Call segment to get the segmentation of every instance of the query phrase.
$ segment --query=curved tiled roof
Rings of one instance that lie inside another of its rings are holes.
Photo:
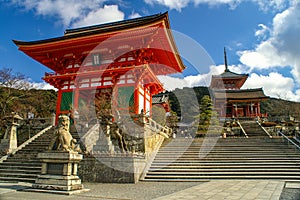
[[[262,89],[263,88],[257,88],[255,89],[250,89],[232,90],[212,90],[212,93],[215,99],[224,99],[226,98],[228,100],[236,100],[255,99],[264,99],[269,98],[269,97],[265,95]]]
[[[96,25],[71,29],[66,29],[65,31],[65,35],[76,34],[85,32],[96,31],[105,31],[108,29],[114,28],[117,29],[122,29],[128,27],[126,26],[130,27],[139,25],[146,24],[152,21],[165,16],[166,13],[161,14],[161,13],[152,15],[149,16],[141,17],[125,20],[114,22]]]
[[[138,27],[162,19],[167,16],[167,12],[163,13],[161,13],[144,17],[142,17],[131,19],[114,22],[84,27],[65,30],[64,35],[60,37],[58,37],[46,39],[34,41],[25,41],[13,40],[13,42],[17,45],[28,45],[39,44],[58,41],[80,37],[85,36],[97,34],[101,33],[105,33],[129,28]]]
[[[222,74],[218,75],[213,75],[212,77],[227,78],[237,78],[248,77],[248,74],[239,74],[232,72],[229,70],[225,70]]]

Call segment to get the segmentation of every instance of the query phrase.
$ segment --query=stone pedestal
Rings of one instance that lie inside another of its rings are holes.
[[[32,186],[32,190],[31,191],[56,193],[67,194],[77,193],[83,190],[83,186],[80,179],[77,175],[77,170],[78,164],[82,159],[84,157],[76,152],[71,152],[49,151],[51,152],[39,153],[37,158],[41,158],[42,166],[41,174]]]
[[[93,147],[93,151],[96,152],[106,152],[112,154],[113,154],[115,150],[114,151],[114,147],[112,143],[111,138],[109,134],[105,134],[105,131],[107,130],[101,130],[99,134],[99,137],[96,144]]]

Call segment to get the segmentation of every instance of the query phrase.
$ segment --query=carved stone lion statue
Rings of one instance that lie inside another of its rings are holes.
[[[69,131],[70,120],[68,116],[64,115],[60,115],[58,121],[58,127],[55,131],[54,133],[55,135],[55,139],[51,144],[49,148],[51,150],[55,150],[71,152],[72,151],[79,152],[81,151],[79,145],[77,145],[77,143],[76,139],[73,138]]]

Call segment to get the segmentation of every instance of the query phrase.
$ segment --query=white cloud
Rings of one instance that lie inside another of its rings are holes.
[[[193,75],[179,78],[175,77],[165,76],[158,76],[159,80],[163,83],[165,89],[171,91],[169,90],[173,90],[176,88],[190,87],[199,86],[209,86],[211,81],[211,76],[214,75],[218,75],[222,73],[224,71],[225,67],[224,65],[219,65],[217,66],[213,65],[211,66],[210,67],[209,72],[204,74]],[[236,69],[240,69],[240,67],[238,66],[229,66],[229,69],[232,70]],[[234,71],[238,73],[240,72],[238,71]]]
[[[35,82],[31,83],[34,88],[44,90],[53,90],[57,91],[57,89],[51,85],[47,83],[43,82],[37,83],[38,82]]]
[[[165,76],[162,75],[158,76],[158,78],[163,85],[165,90],[171,91],[175,89],[176,88],[182,89],[184,87],[189,87],[188,83],[182,78],[173,77],[169,76]]]
[[[266,41],[264,41],[254,50],[246,50],[241,52],[237,52],[240,54],[240,61],[244,64],[252,68],[253,69],[254,68],[265,69],[277,66],[285,66],[285,59],[279,54],[278,50],[274,45],[271,39]]]
[[[122,11],[119,10],[118,5],[104,5],[104,7],[94,11],[89,12],[87,16],[77,21],[73,24],[73,27],[78,27],[90,25],[100,24],[110,22],[123,20],[125,15]]]
[[[253,69],[256,68],[262,69],[276,67],[274,66],[279,66],[283,67],[288,66],[292,68],[291,72],[297,82],[298,85],[300,85],[300,59],[299,55],[300,49],[300,42],[299,38],[300,32],[300,2],[298,3],[294,3],[294,5],[280,13],[275,16],[273,20],[273,24],[270,30],[270,35],[268,39],[258,44],[256,48],[252,50],[246,50],[238,53],[241,55],[240,60],[243,64],[247,65]]]
[[[270,31],[270,28],[263,24],[259,24],[258,26],[260,29],[255,32],[255,36],[262,39],[266,39],[267,36]]]
[[[253,73],[251,74],[243,86],[242,89],[254,88],[258,88],[262,87],[266,95],[272,97],[290,100],[293,101],[300,101],[300,90],[293,92],[294,86],[295,88],[295,83],[293,79],[289,77],[284,77],[283,75],[276,72],[271,72],[270,74],[266,76]]]
[[[138,13],[133,13],[135,12],[131,13],[128,17],[130,19],[141,17],[142,16]]]
[[[146,4],[147,3],[152,5],[157,4],[164,5],[170,8],[171,9],[175,9],[180,11],[183,8],[187,6],[190,1],[191,0],[144,0]]]
[[[253,2],[258,4],[261,9],[264,10],[274,9],[279,10],[283,9],[287,6],[293,1],[295,0],[252,0]]]
[[[120,20],[124,19],[124,13],[118,10],[118,6],[116,5],[105,6],[104,3],[109,1],[107,0],[84,0],[80,1],[76,0],[13,0],[11,3],[27,10],[32,10],[38,15],[49,17],[54,17],[58,19],[60,23],[67,27],[75,25],[73,24],[84,25],[82,26],[98,23],[109,22],[115,20]]]
[[[152,5],[157,4],[163,5],[171,9],[175,9],[179,11],[183,8],[187,7],[189,3],[195,4],[193,5],[206,4],[210,6],[227,5],[228,5],[233,9],[245,1],[241,0],[175,0],[143,0],[146,1],[144,2]],[[258,5],[263,10],[281,10],[292,3],[293,2],[298,0],[248,0]]]

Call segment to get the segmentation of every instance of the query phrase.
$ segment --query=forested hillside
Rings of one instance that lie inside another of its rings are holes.
[[[277,118],[276,117],[280,118],[281,117],[285,117],[292,116],[299,120],[300,120],[300,102],[295,102],[279,99],[273,98],[271,98],[261,103],[261,107],[262,113],[268,113],[268,116]]]
[[[189,122],[193,121],[195,116],[199,115],[199,108],[200,102],[203,96],[205,95],[209,95],[209,92],[207,87],[198,87],[190,88],[186,87],[182,89],[176,89],[170,92],[169,92],[171,108],[173,111],[177,113],[177,116],[181,117],[183,122]]]
[[[10,68],[4,68],[0,70],[0,139],[5,132],[7,121],[7,117],[12,115],[12,112],[15,112],[23,118],[27,118],[29,113],[33,114],[35,118],[44,118],[51,117],[52,113],[55,112],[56,97],[57,95],[54,90],[42,90],[36,89],[35,85],[29,81],[29,79],[24,75],[20,73],[15,72]]]
[[[24,118],[27,118],[29,112],[33,114],[35,118],[46,118],[51,117],[55,110],[56,100],[57,96],[56,91],[52,90],[40,90],[36,89],[22,90],[7,88],[0,87],[0,94],[1,96],[0,101],[1,113],[0,118],[0,122],[1,128],[0,135],[4,133],[5,130],[6,118],[8,116],[13,112],[15,112]]]

